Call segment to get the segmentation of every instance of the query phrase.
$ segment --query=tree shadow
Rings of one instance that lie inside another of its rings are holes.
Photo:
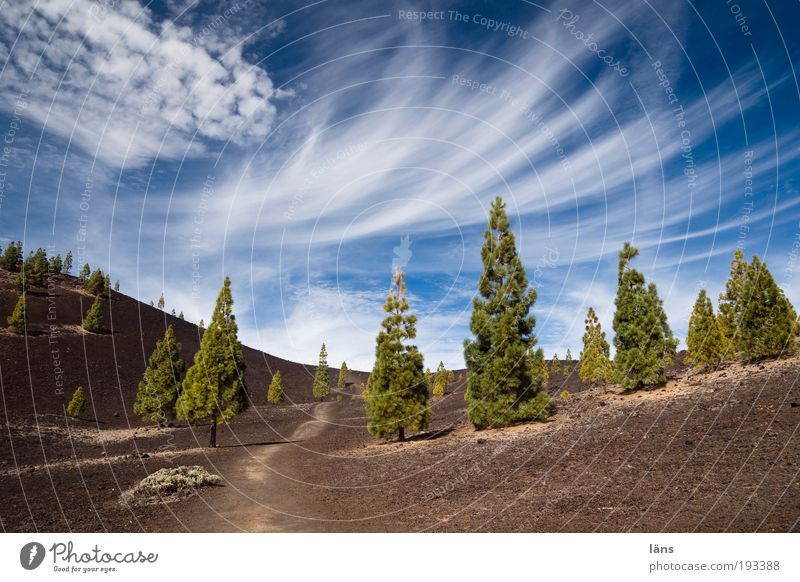
[[[424,441],[433,440],[444,437],[453,432],[454,428],[453,426],[442,429],[429,431],[421,433],[416,434],[406,438],[406,441]]]
[[[218,445],[217,448],[243,448],[257,446],[268,446],[301,442],[300,440],[279,440],[275,441],[263,441],[248,443],[238,443],[234,444]]]

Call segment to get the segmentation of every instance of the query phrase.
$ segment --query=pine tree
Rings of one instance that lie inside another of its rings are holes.
[[[183,320],[185,319],[184,314],[182,311],[178,314],[178,319]]]
[[[406,432],[421,431],[427,429],[430,419],[429,395],[424,369],[423,357],[416,346],[406,343],[416,338],[416,316],[409,313],[409,305],[406,297],[405,274],[396,266],[391,287],[384,306],[385,318],[382,323],[382,328],[376,339],[376,360],[368,381],[368,397],[366,401],[366,414],[369,420],[367,429],[375,438],[388,438],[397,433],[399,441],[405,441]]]
[[[690,316],[688,332],[686,341],[688,350],[687,362],[692,363],[700,367],[713,366],[722,361],[730,350],[727,340],[721,330],[721,320],[715,316],[712,303],[705,290],[701,289]]]
[[[626,390],[659,383],[665,380],[665,369],[674,356],[678,341],[672,336],[661,300],[658,296],[655,284],[651,283],[645,287],[644,275],[631,267],[631,261],[639,254],[638,250],[627,241],[619,255],[618,280],[618,289],[615,301],[616,309],[613,325],[615,332],[614,340],[616,351],[614,366],[618,383]]]
[[[532,378],[532,384],[543,387],[548,383],[550,374],[545,357],[544,352],[540,347],[529,354]]]
[[[553,375],[561,372],[560,362],[559,357],[557,353],[555,353],[552,358],[551,362],[550,371]]]
[[[84,391],[82,386],[78,386],[74,392],[67,406],[66,411],[69,416],[76,418],[83,412],[86,402]]]
[[[18,242],[10,241],[7,246],[4,253],[0,259],[0,267],[6,270],[14,272],[19,270],[20,263],[22,259],[22,244],[19,240]]]
[[[165,301],[163,292],[162,292],[158,300],[157,305],[158,308],[163,310],[165,306]]]
[[[730,273],[725,292],[719,296],[719,313],[718,317],[721,331],[726,339],[731,350],[727,357],[735,357],[735,352],[740,348],[738,333],[741,317],[745,305],[744,294],[748,267],[748,263],[744,259],[744,254],[741,248],[737,248],[730,265]]]
[[[91,271],[90,267],[88,263],[85,263],[79,273],[79,279],[81,282],[85,282],[89,276],[91,272]]]
[[[284,389],[280,372],[278,369],[273,376],[268,389],[267,398],[268,402],[272,404],[278,404],[284,401]]]
[[[14,333],[21,334],[25,333],[26,315],[26,293],[21,294],[11,315],[7,319],[8,329]]]
[[[172,308],[171,313],[172,316],[175,317],[177,316],[175,308]]]
[[[84,285],[84,289],[91,294],[98,296],[108,293],[109,289],[107,283],[107,278],[101,269],[97,269],[89,276]]]
[[[328,372],[327,355],[326,345],[323,342],[320,352],[318,365],[316,369],[312,388],[313,396],[321,401],[327,396],[330,390],[330,380]]]
[[[549,398],[540,389],[532,368],[536,339],[533,333],[536,318],[529,312],[536,299],[536,290],[528,287],[528,283],[502,199],[498,196],[493,203],[481,253],[484,270],[478,282],[478,296],[474,297],[470,328],[476,339],[465,341],[465,359],[469,372],[466,396],[469,420],[477,428],[504,426],[516,421],[546,418],[549,413]]]
[[[435,376],[432,393],[434,398],[441,398],[444,394],[445,389],[448,381],[448,373],[444,363],[440,360]]]
[[[337,384],[337,388],[341,389],[345,389],[349,370],[345,361],[341,363]]]
[[[93,303],[88,310],[83,320],[82,325],[84,330],[94,333],[101,333],[103,330],[102,305],[100,297],[96,297]]]
[[[177,340],[171,325],[166,330],[163,339],[157,341],[155,348],[149,358],[147,367],[143,377],[138,386],[137,396],[133,408],[134,412],[143,422],[157,422],[160,426],[167,420],[175,416],[175,406],[179,393],[186,365],[180,356],[181,345]]]
[[[49,269],[50,274],[56,274],[56,275],[61,273],[63,268],[63,262],[59,253],[49,260],[48,271]]]
[[[210,447],[216,447],[217,424],[221,422],[226,423],[247,407],[247,396],[244,377],[245,370],[242,346],[238,339],[238,329],[232,309],[233,305],[230,280],[227,276],[218,297],[211,321],[202,338],[199,351],[195,354],[194,363],[187,372],[176,407],[177,417],[194,423],[206,421],[211,422]]]
[[[69,275],[73,265],[73,256],[71,251],[68,251],[65,257],[64,261],[63,270],[65,274]]]
[[[583,338],[583,349],[580,355],[579,377],[583,382],[602,382],[608,380],[612,377],[612,366],[609,355],[610,347],[603,332],[598,318],[593,308],[589,307],[585,323],[585,332]]]
[[[797,348],[795,337],[797,333],[797,316],[792,306],[764,263],[755,255],[746,270],[743,299],[745,304],[741,312],[737,337],[734,345],[740,357],[746,360],[787,355],[795,352]]]
[[[114,284],[114,291],[119,292],[120,290],[120,281],[118,280],[116,280]]]
[[[198,325],[198,327],[200,330],[204,330],[205,328],[205,324],[203,319],[201,319]]]
[[[565,358],[564,363],[565,361],[565,373],[571,373],[572,369],[573,361],[573,356],[572,358],[571,350],[568,348],[566,352]]]

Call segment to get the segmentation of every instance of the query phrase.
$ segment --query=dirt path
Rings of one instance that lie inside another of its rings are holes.
[[[325,402],[316,405],[312,412],[313,418],[300,425],[286,442],[263,445],[246,446],[233,455],[225,455],[225,468],[220,471],[225,480],[225,487],[211,490],[194,500],[176,516],[190,532],[279,532],[308,531],[309,523],[303,512],[303,496],[309,486],[302,481],[304,458],[307,454],[306,447],[313,446],[313,441],[321,436],[329,425],[335,403]],[[218,455],[215,460],[221,459],[222,455]]]

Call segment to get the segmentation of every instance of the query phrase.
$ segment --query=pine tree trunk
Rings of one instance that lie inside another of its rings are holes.
[[[212,417],[212,422],[210,436],[210,448],[216,448],[217,444],[217,419],[216,414]]]
[[[399,440],[400,442],[404,442],[405,440],[405,431],[404,427],[400,427],[399,430]]]

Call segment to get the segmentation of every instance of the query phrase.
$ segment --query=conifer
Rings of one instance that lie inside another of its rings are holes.
[[[66,408],[66,411],[69,416],[76,418],[83,412],[86,402],[84,391],[82,386],[78,386],[74,392]]]
[[[313,396],[321,401],[327,396],[330,390],[330,381],[327,360],[327,352],[325,344],[323,342],[320,352],[318,365],[316,369],[312,388]]]
[[[165,306],[165,301],[163,292],[162,292],[158,300],[157,305],[158,308],[163,310]]]
[[[51,274],[56,274],[56,275],[61,273],[63,268],[63,261],[59,253],[53,257],[49,261],[48,269]]]
[[[101,269],[96,269],[87,279],[84,285],[84,289],[91,294],[98,296],[107,294],[109,290],[107,283],[107,278]]]
[[[79,273],[79,279],[81,282],[85,282],[89,276],[91,272],[91,271],[90,267],[88,263],[85,263]]]
[[[8,329],[14,333],[18,334],[22,334],[25,332],[26,318],[26,294],[22,292],[12,313],[7,319]]]
[[[445,389],[448,382],[448,372],[443,362],[440,361],[435,375],[432,392],[432,396],[435,398],[441,398],[444,394]]]
[[[238,339],[238,328],[233,311],[233,302],[230,279],[226,277],[222,288],[218,296],[211,321],[202,338],[199,351],[195,354],[194,363],[189,369],[183,382],[181,393],[176,404],[177,418],[195,423],[209,421],[211,425],[210,438],[210,447],[216,447],[217,426],[219,422],[226,423],[247,407],[247,395],[244,374],[245,370],[242,346]]]
[[[270,404],[277,404],[283,402],[284,398],[284,392],[282,379],[279,369],[273,376],[268,389],[267,399]]]
[[[116,280],[114,284],[114,291],[119,292],[120,290],[120,281],[118,280]]]
[[[88,310],[83,320],[82,325],[84,330],[94,333],[101,333],[103,329],[102,306],[100,297],[96,297],[94,301]]]
[[[71,251],[68,251],[65,257],[63,267],[63,272],[68,275],[69,275],[73,265],[73,256]]]
[[[687,362],[694,364],[701,368],[718,364],[730,351],[727,338],[723,334],[721,328],[721,319],[715,316],[712,303],[705,290],[701,289],[690,316],[688,332],[686,341],[688,350]]]
[[[10,240],[0,260],[0,267],[6,270],[14,272],[19,270],[20,263],[23,257],[22,250],[22,243],[19,241],[15,242]]]
[[[148,360],[148,365],[138,386],[137,396],[133,408],[134,412],[143,422],[156,422],[160,425],[175,416],[175,405],[179,395],[182,380],[186,365],[180,356],[181,345],[177,340],[171,324],[166,330],[163,339],[158,340],[154,349]]]
[[[616,352],[614,366],[618,383],[626,390],[659,383],[665,381],[665,369],[674,356],[678,341],[673,337],[668,324],[662,301],[659,297],[654,282],[646,286],[644,275],[631,267],[631,262],[640,252],[627,241],[619,255],[617,296],[615,300],[616,310],[614,317],[615,342]]]
[[[585,323],[585,332],[583,338],[583,349],[580,355],[579,377],[583,382],[601,382],[612,378],[612,365],[609,357],[610,347],[603,332],[598,318],[593,308],[589,307]]]
[[[555,353],[552,358],[551,362],[550,371],[553,375],[561,372],[560,360],[558,355],[559,354]]]
[[[466,395],[469,420],[477,428],[504,426],[517,421],[545,418],[549,413],[549,398],[542,392],[533,369],[536,339],[534,333],[535,319],[530,311],[537,297],[536,289],[529,288],[527,277],[516,247],[515,240],[502,199],[498,196],[493,202],[481,252],[483,270],[478,283],[478,294],[473,300],[473,309],[470,324],[474,339],[465,341],[465,359],[469,373]]]
[[[346,362],[342,362],[339,372],[337,384],[337,388],[341,389],[345,389],[349,371]]]
[[[406,343],[416,338],[416,316],[409,313],[409,306],[406,295],[405,275],[398,267],[395,271],[392,284],[384,306],[385,318],[382,323],[382,328],[376,339],[376,360],[368,381],[366,404],[369,432],[377,438],[388,438],[396,433],[402,442],[407,432],[419,431],[427,429],[430,419],[429,396],[422,355],[416,346]]]

